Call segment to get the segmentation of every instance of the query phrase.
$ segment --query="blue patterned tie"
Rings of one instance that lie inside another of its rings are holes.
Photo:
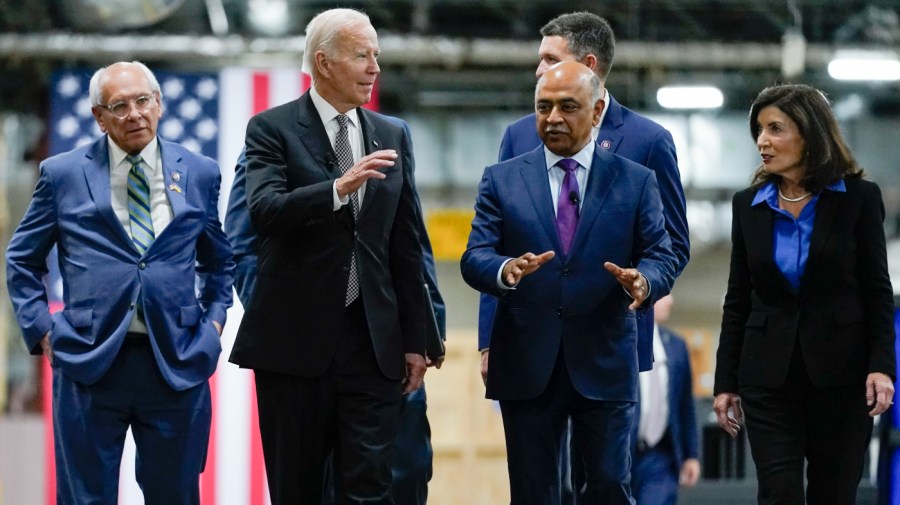
[[[346,173],[353,165],[353,155],[349,140],[349,133],[348,129],[349,117],[343,114],[339,114],[336,118],[339,125],[339,130],[336,136],[334,146],[338,164],[342,174]],[[348,287],[345,300],[345,306],[349,306],[359,295],[360,290],[358,276],[358,270],[355,249],[354,245],[351,257],[350,273],[348,283]],[[358,192],[354,192],[349,195],[354,220],[358,219],[360,207]]]
[[[576,171],[579,165],[576,160],[568,158],[559,161],[556,165],[565,171],[565,175],[561,185],[558,197],[557,218],[557,228],[563,254],[568,255],[569,248],[574,237],[578,221],[578,205],[580,194],[576,175]]]
[[[139,156],[128,155],[126,159],[132,165],[128,177],[127,189],[128,197],[128,209],[132,239],[137,250],[143,255],[149,247],[155,238],[151,216],[150,199],[150,191],[147,177],[141,166],[143,159]]]

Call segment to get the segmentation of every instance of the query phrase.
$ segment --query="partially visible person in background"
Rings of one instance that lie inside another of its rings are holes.
[[[156,136],[163,109],[159,82],[146,66],[138,62],[120,62],[98,70],[91,79],[89,94],[94,117],[104,135],[90,144],[45,160],[32,200],[7,250],[7,281],[12,302],[29,351],[46,356],[53,368],[52,406],[56,465],[57,505],[112,504],[118,501],[120,466],[127,430],[131,427],[136,447],[136,477],[147,505],[200,505],[199,477],[205,466],[212,413],[208,379],[216,369],[221,348],[220,336],[232,298],[232,253],[218,218],[220,171],[215,162]],[[47,255],[56,244],[64,294],[64,311],[50,315],[43,278],[47,273]]]
[[[653,370],[639,374],[640,397],[636,405],[636,424],[632,438],[632,493],[638,505],[676,505],[679,485],[693,488],[700,476],[699,448],[690,359],[687,346],[683,338],[662,324],[669,319],[674,300],[672,295],[666,295],[654,304],[654,363]]]
[[[425,505],[428,493],[428,484],[433,472],[433,453],[431,443],[431,431],[427,416],[426,393],[424,383],[421,388],[404,396],[401,412],[401,427],[395,440],[390,463],[395,505]],[[233,250],[236,266],[235,287],[242,305],[249,305],[255,282],[259,238],[253,229],[246,201],[246,154],[242,151],[235,168],[235,176],[230,194],[224,226]],[[422,220],[422,225],[419,231],[423,255],[425,280],[430,294],[436,324],[441,337],[446,338],[446,311],[445,304],[437,286],[437,280],[432,247]],[[326,484],[323,505],[329,505],[335,502],[332,486],[333,474],[330,465],[326,472]],[[397,118],[385,115],[385,119],[400,125],[407,133],[412,151],[411,135],[407,122]],[[443,356],[437,357],[429,356],[429,366],[441,367]],[[421,213],[418,194],[416,194],[417,205]]]
[[[805,85],[781,85],[765,88],[751,105],[749,127],[762,159],[749,188],[737,193],[733,199],[732,256],[715,375],[714,408],[719,426],[734,437],[745,421],[758,479],[758,502],[763,505],[854,504],[873,425],[872,419],[893,403],[895,364],[892,288],[888,272],[883,223],[885,212],[879,187],[865,178],[843,139],[828,100],[821,91]],[[804,464],[807,484],[804,498]]]

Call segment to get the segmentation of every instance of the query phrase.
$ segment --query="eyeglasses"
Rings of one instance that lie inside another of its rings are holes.
[[[155,97],[152,95],[142,95],[132,100],[115,102],[110,104],[99,104],[98,107],[103,107],[110,111],[114,116],[120,119],[125,119],[129,114],[131,110],[131,104],[133,103],[135,108],[139,113],[143,113],[149,111],[155,103]]]

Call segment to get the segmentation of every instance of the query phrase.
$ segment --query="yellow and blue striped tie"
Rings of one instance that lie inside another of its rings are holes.
[[[126,159],[132,166],[129,172],[127,185],[128,201],[127,205],[129,214],[132,239],[137,250],[143,255],[149,247],[155,238],[151,216],[149,183],[145,173],[141,166],[143,160],[141,156],[128,155]]]

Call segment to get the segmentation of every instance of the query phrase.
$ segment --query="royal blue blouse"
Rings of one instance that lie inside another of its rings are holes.
[[[779,208],[777,187],[774,182],[769,182],[761,187],[757,192],[751,205],[765,203],[772,209],[774,217],[773,229],[774,237],[774,261],[791,285],[795,292],[799,292],[801,278],[804,272],[808,257],[810,241],[816,214],[816,210],[819,194],[813,196],[797,218],[788,212]],[[839,180],[824,189],[832,191],[845,192],[846,188],[843,180]]]

